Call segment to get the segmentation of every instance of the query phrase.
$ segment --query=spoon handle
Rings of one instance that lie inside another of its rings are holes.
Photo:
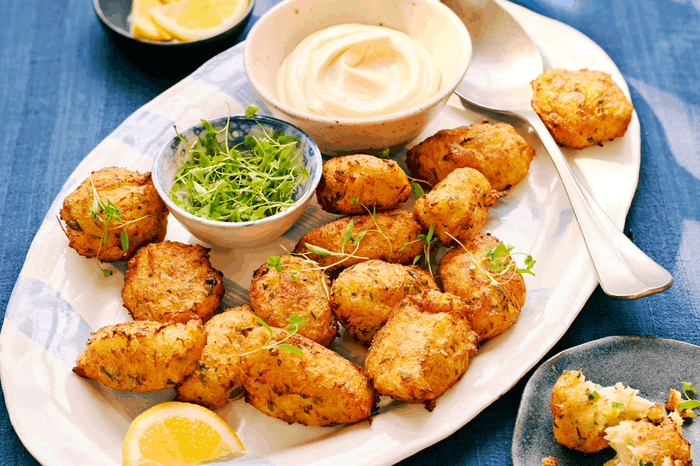
[[[671,286],[673,279],[669,272],[656,263],[636,246],[619,230],[576,177],[562,152],[537,114],[533,111],[523,111],[520,115],[525,118],[536,132],[550,156],[561,179],[591,257],[603,291],[611,297],[622,299],[635,299],[665,290]]]

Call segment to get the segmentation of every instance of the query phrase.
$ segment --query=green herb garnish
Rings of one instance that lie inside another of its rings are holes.
[[[478,269],[483,273],[488,276],[492,285],[502,285],[508,282],[512,277],[505,281],[498,281],[503,276],[510,270],[520,273],[526,273],[534,275],[531,269],[535,265],[536,261],[531,255],[523,253],[513,253],[514,246],[501,242],[494,248],[484,248],[483,254],[487,262],[488,269],[481,264],[458,239],[447,232],[447,235],[460,245],[465,252],[472,263],[473,267]],[[510,255],[516,254],[525,255],[525,268],[520,268],[514,261],[510,259]]]
[[[686,400],[676,405],[676,408],[683,410],[691,410],[700,407],[700,401],[689,398],[696,393],[695,387],[691,383],[687,382],[683,382],[683,396]]]
[[[187,146],[188,156],[176,174],[169,196],[176,204],[191,214],[210,220],[233,222],[254,221],[274,215],[295,204],[292,195],[301,181],[309,176],[306,168],[301,165],[299,139],[277,131],[270,133],[256,120],[262,131],[261,135],[247,134],[242,142],[231,148],[228,136],[229,120],[223,129],[216,131],[206,120],[201,120],[206,132],[190,147],[186,140],[177,133],[181,141]],[[253,118],[258,107],[251,105],[245,111],[245,116]],[[222,143],[217,140],[220,133],[224,134],[226,140]]]
[[[110,229],[121,228],[120,239],[121,246],[124,252],[128,252],[129,246],[129,240],[126,228],[129,224],[133,223],[147,217],[147,216],[128,221],[123,221],[120,210],[109,200],[106,202],[102,201],[96,189],[91,174],[90,181],[92,186],[93,196],[93,204],[87,208],[93,219],[104,224],[104,228],[101,241],[96,256],[97,263],[104,276],[108,277],[112,275],[112,271],[103,268],[99,259],[99,255],[102,251],[103,245],[105,248],[108,244]],[[110,222],[120,222],[120,224],[110,228]]]
[[[238,355],[241,356],[246,355],[258,351],[268,349],[279,349],[299,355],[303,355],[303,350],[295,346],[283,342],[287,340],[298,331],[299,327],[305,324],[305,319],[301,316],[292,315],[287,318],[289,323],[285,329],[290,333],[283,339],[276,343],[270,344],[270,342],[273,336],[273,330],[267,323],[257,316],[253,317],[268,331],[268,338],[264,345],[257,349]]]

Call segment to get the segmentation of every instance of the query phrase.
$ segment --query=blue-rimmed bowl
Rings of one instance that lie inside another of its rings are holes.
[[[302,130],[282,120],[265,116],[257,116],[250,118],[243,116],[223,116],[207,120],[216,131],[222,129],[229,123],[228,135],[230,145],[241,143],[246,134],[263,134],[260,125],[270,132],[279,130],[288,135],[297,137],[300,142],[300,155],[303,166],[307,169],[309,176],[301,181],[293,194],[294,204],[285,210],[264,219],[242,222],[229,222],[210,220],[192,215],[175,204],[168,195],[177,172],[188,155],[187,146],[176,136],[164,146],[153,162],[152,176],[155,187],[171,213],[190,233],[200,240],[210,245],[222,248],[247,247],[256,247],[270,242],[278,238],[298,220],[310,201],[320,180],[322,167],[322,157],[316,143]],[[177,130],[190,146],[202,135],[206,135],[206,130],[200,123],[182,131]],[[219,135],[219,141],[223,143],[225,135],[222,131]]]

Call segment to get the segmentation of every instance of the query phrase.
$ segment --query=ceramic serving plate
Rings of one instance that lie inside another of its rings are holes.
[[[143,410],[173,397],[172,389],[143,394],[115,391],[77,376],[71,371],[91,332],[103,326],[130,320],[120,296],[125,263],[112,263],[113,277],[104,278],[95,261],[82,258],[71,249],[56,219],[63,199],[92,171],[112,164],[143,172],[150,171],[153,156],[175,135],[173,125],[184,129],[203,119],[243,111],[250,103],[259,106],[259,114],[271,114],[247,81],[242,62],[242,44],[214,57],[192,74],[131,115],[81,162],[54,201],[31,246],[9,302],[0,337],[0,378],[11,422],[24,445],[43,465],[120,465],[123,438],[131,421]],[[535,276],[526,276],[527,299],[517,323],[507,331],[482,347],[464,377],[439,400],[433,413],[418,405],[384,402],[373,422],[327,428],[292,425],[264,416],[241,399],[217,411],[237,432],[248,452],[242,460],[258,464],[293,465],[392,464],[450,435],[513,386],[563,336],[598,282],[556,171],[538,141],[522,126],[515,127],[538,151],[527,178],[493,208],[484,230],[536,258]],[[635,115],[625,137],[580,151],[567,151],[575,172],[618,226],[622,227],[637,184],[640,162],[640,127]],[[623,76],[602,49],[582,34],[562,24],[505,1],[503,5],[519,20],[543,53],[547,67],[606,70],[628,92]],[[270,256],[292,249],[303,233],[336,217],[319,209],[314,199],[297,223],[276,242],[245,250],[211,250],[211,263],[225,274],[225,307],[247,301],[251,274]],[[466,111],[454,95],[440,114],[409,147],[440,130],[480,122],[485,116]],[[364,351],[342,335],[332,349],[361,364]],[[171,215],[166,239],[191,243],[195,240]],[[405,148],[393,158],[404,165]]]
[[[610,447],[594,454],[587,454],[568,449],[557,443],[552,432],[553,417],[549,405],[553,385],[564,370],[581,370],[586,379],[604,386],[609,386],[619,382],[638,390],[641,397],[662,404],[667,400],[670,388],[681,391],[685,381],[700,389],[700,347],[687,343],[661,338],[615,336],[594,341],[563,351],[540,366],[534,373],[526,385],[519,408],[512,445],[513,466],[530,466],[540,464],[543,457],[554,456],[560,466],[601,466],[616,455]],[[691,457],[696,464],[700,459],[700,423],[694,420],[686,419],[683,428],[683,436],[691,443]]]

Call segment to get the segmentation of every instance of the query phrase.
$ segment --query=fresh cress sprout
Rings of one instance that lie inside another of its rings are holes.
[[[530,255],[525,253],[513,253],[514,246],[505,244],[501,241],[495,248],[484,248],[483,253],[484,257],[487,261],[488,271],[469,251],[459,240],[447,232],[447,235],[451,237],[456,243],[460,245],[467,255],[473,266],[489,277],[492,286],[503,285],[512,279],[512,276],[504,282],[498,280],[510,270],[520,273],[525,273],[533,275],[532,268],[537,261]],[[526,256],[524,261],[525,267],[521,269],[509,256],[517,254]]]
[[[274,215],[295,204],[292,195],[300,182],[309,176],[306,167],[301,166],[300,159],[299,139],[278,131],[271,133],[255,120],[262,131],[261,135],[246,134],[242,143],[229,147],[228,131],[230,123],[230,117],[225,127],[217,132],[207,120],[200,120],[206,131],[192,146],[176,131],[181,141],[187,146],[188,156],[176,174],[169,196],[176,204],[191,214],[207,219],[230,222],[253,221]],[[246,117],[255,119],[256,106],[250,105],[245,112]],[[216,137],[222,132],[225,136],[225,141],[220,143]]]
[[[687,382],[683,382],[683,395],[686,400],[676,405],[676,408],[683,410],[691,410],[700,407],[700,401],[698,400],[690,399],[695,392],[695,387],[691,383]]]
[[[147,216],[128,221],[123,221],[120,210],[108,199],[106,203],[102,201],[96,189],[91,174],[90,181],[92,186],[93,196],[93,204],[87,208],[93,219],[104,224],[104,228],[101,241],[96,256],[97,263],[104,276],[108,277],[112,275],[112,271],[102,268],[99,258],[103,246],[106,247],[108,243],[110,229],[121,228],[120,238],[121,246],[124,252],[128,252],[129,246],[129,240],[126,228],[129,224],[139,221]],[[117,226],[110,228],[110,222],[121,222]]]
[[[241,356],[253,353],[261,350],[270,349],[279,349],[299,355],[303,355],[303,350],[292,345],[283,342],[287,340],[298,331],[299,327],[305,325],[305,320],[303,316],[290,315],[287,319],[289,323],[285,329],[290,333],[285,338],[274,344],[270,344],[273,334],[272,328],[258,316],[253,317],[265,328],[268,333],[268,338],[264,345],[257,349],[238,355]]]

